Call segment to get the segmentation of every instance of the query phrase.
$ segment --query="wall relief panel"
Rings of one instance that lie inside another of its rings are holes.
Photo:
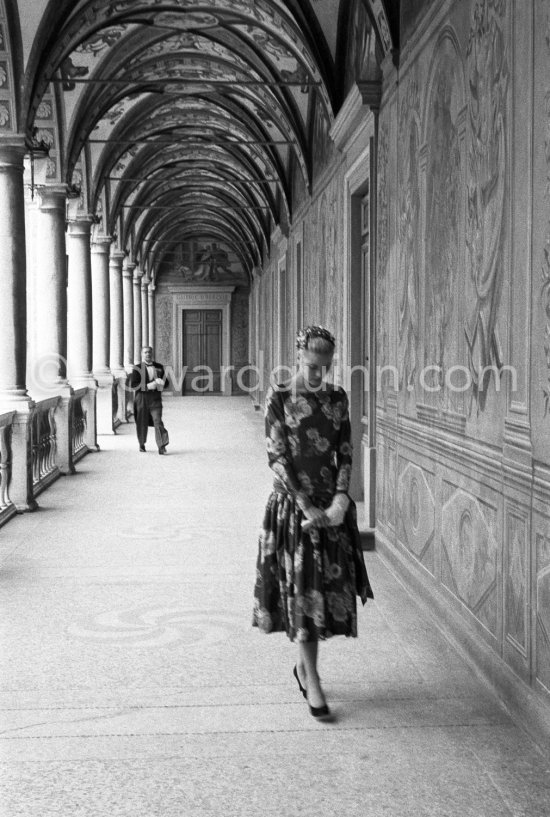
[[[459,139],[459,124],[463,101],[462,62],[450,37],[442,37],[433,66],[425,125],[427,137],[425,255],[424,301],[425,305],[424,334],[424,367],[435,367],[427,372],[426,383],[435,390],[423,395],[423,402],[456,411],[460,404],[455,393],[446,387],[446,375],[449,369],[459,363],[458,334],[458,302],[457,293],[461,247],[461,203],[464,187],[462,162]]]
[[[497,513],[495,508],[449,483],[444,483],[444,502],[442,509],[441,545],[442,551],[442,583],[467,606],[476,617],[492,634],[496,636],[497,620],[497,538],[496,523]]]
[[[414,76],[409,80],[400,104],[398,147],[401,163],[400,168],[398,236],[399,240],[398,297],[399,389],[402,396],[412,393],[415,386],[420,351],[419,347],[420,293],[420,272],[421,256],[419,242],[421,230],[420,130],[420,100],[417,80]]]
[[[377,173],[377,206],[378,210],[377,227],[377,258],[376,281],[377,347],[377,366],[382,367],[389,363],[389,336],[390,305],[388,301],[388,291],[390,228],[389,183],[388,175],[389,167],[389,130],[388,123],[384,121],[380,126],[378,146]],[[383,377],[380,388],[377,392],[377,404],[385,404],[387,389],[387,379]]]
[[[526,518],[510,511],[506,523],[507,557],[507,566],[505,586],[506,634],[509,641],[520,649],[521,654],[525,654],[527,646],[527,579],[528,575],[527,556],[527,527]]]
[[[397,507],[397,535],[400,542],[432,573],[434,572],[435,498],[434,493],[434,475],[403,458],[399,456],[399,469]]]
[[[503,366],[501,344],[497,329],[497,320],[504,274],[503,250],[506,192],[507,152],[506,136],[507,94],[509,75],[507,49],[504,29],[506,24],[507,0],[476,0],[473,8],[467,53],[468,80],[470,91],[468,109],[469,143],[468,160],[468,197],[466,227],[466,240],[470,283],[467,291],[466,302],[473,305],[465,329],[468,352],[468,363],[473,385],[473,397],[479,411],[485,408],[487,388],[492,375],[490,367],[496,367],[497,371]]]

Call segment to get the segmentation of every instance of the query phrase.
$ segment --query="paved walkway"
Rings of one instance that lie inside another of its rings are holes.
[[[550,813],[549,764],[416,606],[375,552],[365,554],[376,598],[360,612],[359,639],[334,639],[321,646],[321,675],[337,721],[319,725],[310,715],[292,676],[294,649],[283,634],[265,636],[250,627],[257,530],[271,481],[264,454],[261,417],[246,398],[167,398],[164,417],[172,440],[167,457],[159,457],[151,439],[147,454],[138,454],[133,425],[124,427],[116,437],[100,437],[101,453],[85,457],[73,478],[63,478],[40,497],[40,511],[13,520],[0,531],[2,612],[1,649],[0,814],[4,817],[275,817],[379,817],[508,817],[542,817]]]

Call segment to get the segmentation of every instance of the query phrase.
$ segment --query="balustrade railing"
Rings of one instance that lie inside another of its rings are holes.
[[[16,512],[15,508],[10,499],[9,494],[9,488],[11,476],[11,433],[12,423],[14,412],[8,412],[0,415],[0,525]]]
[[[59,402],[59,396],[38,401],[35,405],[31,422],[31,445],[33,488],[34,496],[50,484],[59,474],[57,463],[57,432],[55,416],[56,409]]]
[[[95,429],[94,419],[95,403],[86,387],[64,396],[60,395],[34,400],[25,412],[11,411],[0,413],[0,527],[14,514],[37,506],[33,499],[62,474],[74,473],[74,464],[91,450],[90,429]]]
[[[74,394],[72,412],[72,423],[71,434],[73,461],[80,459],[88,450],[85,441],[85,435],[87,424],[87,413],[83,406],[83,399],[87,393],[87,389],[84,388],[75,390]]]

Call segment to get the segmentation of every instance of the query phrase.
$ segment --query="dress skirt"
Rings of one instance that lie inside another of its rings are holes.
[[[305,518],[291,494],[276,490],[269,495],[259,540],[254,601],[253,624],[266,633],[284,630],[292,641],[317,641],[336,635],[357,637],[357,616],[356,595],[364,602],[373,596],[364,561],[358,528],[355,504],[351,500],[343,525],[321,529],[302,530],[302,522]]]

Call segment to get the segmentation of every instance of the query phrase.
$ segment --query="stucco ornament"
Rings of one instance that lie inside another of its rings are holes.
[[[468,352],[468,360],[473,386],[473,397],[480,411],[484,409],[492,366],[499,370],[503,366],[496,326],[503,273],[502,250],[504,215],[506,160],[506,140],[505,129],[506,99],[509,76],[505,40],[502,28],[506,5],[505,0],[477,0],[474,7],[467,53],[470,91],[469,112],[470,138],[466,241],[469,259],[469,268],[475,291],[476,303],[465,330]]]

